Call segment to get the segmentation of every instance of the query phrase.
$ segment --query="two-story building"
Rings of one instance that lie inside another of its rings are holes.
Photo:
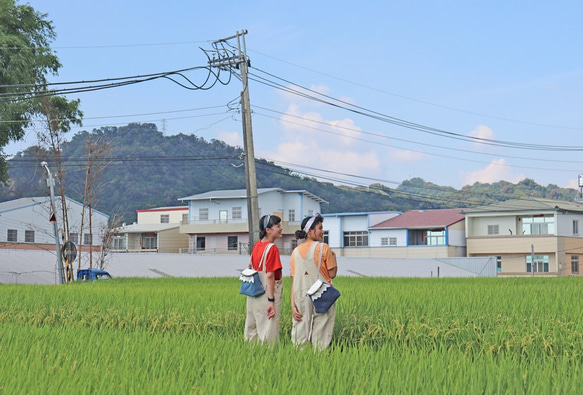
[[[473,209],[465,209],[467,250],[468,257],[476,257],[494,254],[498,259],[498,275],[505,276],[549,275],[554,276],[580,275],[579,264],[580,257],[583,256],[583,230],[579,229],[583,221],[583,204],[578,202],[567,202],[542,199],[518,199]]]
[[[233,190],[213,191],[186,197],[178,200],[188,204],[188,221],[180,226],[180,232],[189,236],[189,253],[248,253],[249,236],[247,196],[245,189]],[[276,215],[282,218],[283,238],[277,240],[276,244],[282,254],[289,254],[297,244],[294,234],[299,229],[303,218],[315,212],[320,212],[321,204],[327,202],[323,199],[305,190],[293,190],[289,191],[279,188],[258,188],[259,217],[267,214]]]
[[[137,210],[137,223],[129,225],[123,225],[115,229],[112,239],[111,249],[117,252],[150,252],[171,253],[188,252],[188,237],[179,231],[181,224],[187,222],[188,216],[188,206],[177,206],[175,207],[163,207]]]

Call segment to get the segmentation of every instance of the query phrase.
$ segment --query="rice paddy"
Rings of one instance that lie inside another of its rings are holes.
[[[290,281],[286,278],[280,344],[272,348],[244,343],[245,297],[238,294],[238,278],[165,278],[161,279],[121,279],[56,286],[0,285],[0,393],[245,393],[496,393],[578,393],[583,384],[581,372],[583,357],[582,280],[577,278],[512,278],[436,279],[338,278],[334,283],[341,292],[332,346],[325,351],[298,350],[290,343],[291,317],[289,302]]]

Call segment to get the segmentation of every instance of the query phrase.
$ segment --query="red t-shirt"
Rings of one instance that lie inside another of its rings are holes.
[[[275,280],[280,280],[282,277],[282,266],[280,258],[280,254],[278,249],[275,243],[270,249],[267,255],[265,262],[266,268],[266,272],[274,272]],[[255,244],[252,253],[252,257],[253,268],[258,271],[260,271],[259,266],[262,256],[266,247],[271,243],[267,242],[260,241]]]

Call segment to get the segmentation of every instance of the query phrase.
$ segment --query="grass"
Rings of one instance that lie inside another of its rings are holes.
[[[343,294],[339,300],[334,342],[330,348],[319,353],[295,349],[290,343],[289,282],[286,278],[280,344],[274,348],[250,345],[243,341],[245,298],[238,294],[238,280],[233,278],[199,279],[126,279],[56,286],[0,285],[0,352],[3,362],[0,372],[0,393],[262,393],[541,393],[578,393],[582,385],[583,333],[581,290],[583,283],[579,278],[441,279],[340,278],[334,282]]]

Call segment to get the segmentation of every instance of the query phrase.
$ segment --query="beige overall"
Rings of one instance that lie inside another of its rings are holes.
[[[267,292],[257,297],[247,297],[246,311],[247,310],[244,335],[245,340],[262,343],[275,344],[279,337],[279,332],[281,316],[282,292],[282,280],[276,280],[274,289],[275,309],[275,316],[269,320],[267,316],[268,300]],[[265,259],[270,247],[269,245],[265,250],[261,261],[259,265],[259,276],[264,289],[266,290],[267,286],[265,263]]]
[[[297,249],[293,252],[294,256],[295,266],[292,290],[297,308],[304,317],[299,322],[292,318],[293,322],[291,337],[292,342],[298,346],[302,346],[311,341],[314,348],[321,350],[329,346],[331,342],[334,328],[334,324],[336,312],[336,303],[333,304],[326,313],[321,314],[315,313],[311,300],[307,295],[307,291],[317,279],[325,281],[319,272],[319,267],[314,264],[314,251],[319,242],[314,242],[303,259]],[[321,263],[321,253],[320,255],[319,264]],[[323,244],[320,251],[323,252]]]

